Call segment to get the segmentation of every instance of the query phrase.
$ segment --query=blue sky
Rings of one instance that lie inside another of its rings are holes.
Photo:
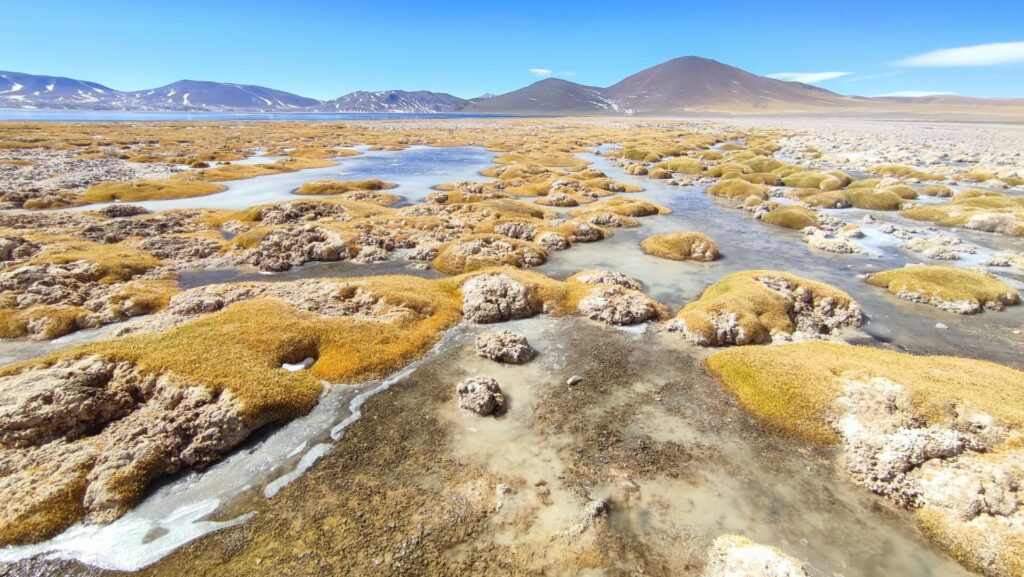
[[[445,91],[464,97],[511,91],[550,74],[589,85],[607,86],[636,71],[677,56],[702,55],[760,74],[809,74],[815,84],[844,94],[875,95],[910,92],[944,92],[975,96],[1024,97],[1024,0],[968,1],[746,2],[573,1],[473,2],[349,1],[257,2],[175,0],[171,2],[41,0],[37,2],[3,2],[0,41],[0,69],[86,79],[124,90],[156,87],[183,78],[258,84],[327,100],[353,90],[418,89]],[[933,51],[997,44],[927,55]]]

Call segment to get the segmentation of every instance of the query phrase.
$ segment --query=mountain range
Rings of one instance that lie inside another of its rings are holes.
[[[815,86],[761,76],[709,59],[686,55],[638,72],[608,87],[588,86],[556,78],[548,78],[511,92],[465,100],[446,93],[396,90],[377,92],[356,91],[326,102],[260,86],[205,81],[183,80],[149,90],[121,91],[93,82],[67,78],[0,71],[0,108],[40,108],[151,111],[344,112],[445,113],[545,115],[618,115],[623,114],[666,115],[703,111],[748,112],[870,107],[874,105],[950,103],[961,107],[982,104],[1024,106],[1024,100],[957,97],[875,98],[842,95]]]

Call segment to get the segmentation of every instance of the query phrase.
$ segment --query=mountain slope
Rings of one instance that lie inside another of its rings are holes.
[[[131,109],[154,110],[211,110],[215,111],[234,110],[272,111],[303,109],[320,104],[318,100],[260,86],[204,81],[183,80],[154,89],[126,93],[123,101],[123,107]]]
[[[640,113],[668,113],[696,107],[739,108],[762,108],[848,104],[849,99],[827,90],[796,82],[788,82],[760,76],[713,60],[691,56],[671,60],[631,75],[607,89],[607,94],[622,106]]]
[[[109,108],[120,92],[100,84],[61,77],[36,75],[14,72],[0,71],[0,107],[23,108]]]
[[[469,113],[481,113],[537,114],[542,115],[602,114],[626,112],[600,88],[587,86],[555,78],[549,78],[537,82],[518,90],[484,99],[474,99],[461,111]]]
[[[467,101],[446,93],[438,93],[427,91],[414,91],[392,90],[376,92],[357,91],[323,103],[316,109],[328,112],[385,112],[408,113],[432,113],[449,112],[457,110],[464,106]]]

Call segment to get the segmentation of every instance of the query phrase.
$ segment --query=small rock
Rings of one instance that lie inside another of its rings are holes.
[[[526,363],[534,357],[535,351],[529,344],[525,336],[509,331],[501,331],[490,333],[484,333],[477,336],[475,340],[476,355],[503,363],[516,364]]]
[[[483,376],[478,376],[461,381],[456,388],[459,399],[459,406],[481,416],[486,416],[503,412],[505,407],[505,398],[497,381],[491,377]]]
[[[576,375],[572,375],[566,382],[567,386],[571,387],[580,384],[583,380],[582,376]]]

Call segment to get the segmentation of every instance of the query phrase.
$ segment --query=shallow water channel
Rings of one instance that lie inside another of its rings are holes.
[[[498,546],[509,540],[540,544],[580,520],[583,465],[577,462],[588,449],[586,431],[551,425],[551,418],[605,422],[621,437],[656,445],[665,458],[630,476],[630,498],[622,500],[620,487],[606,483],[586,487],[592,498],[612,500],[608,523],[651,574],[694,574],[711,539],[734,531],[805,560],[815,576],[953,576],[970,574],[920,536],[911,517],[850,483],[834,468],[832,449],[811,446],[765,430],[746,415],[699,367],[704,352],[651,329],[618,330],[576,318],[537,318],[499,326],[524,333],[541,355],[527,366],[502,366],[475,357],[470,350],[475,333],[496,328],[460,326],[450,331],[428,356],[385,381],[327,388],[319,405],[307,416],[262,433],[206,472],[185,474],[159,485],[129,514],[105,527],[76,526],[47,543],[0,549],[0,560],[14,576],[93,572],[79,563],[101,569],[131,571],[156,563],[168,574],[199,562],[205,539],[160,561],[186,543],[218,529],[227,535],[252,518],[257,540],[288,539],[274,532],[278,503],[302,503],[299,495],[332,489],[309,481],[301,474],[319,460],[321,467],[333,467],[331,450],[363,410],[372,415],[376,403],[394,402],[370,397],[392,386],[405,396],[438,392],[449,397],[456,381],[481,373],[496,377],[511,401],[508,413],[497,419],[480,419],[459,411],[453,401],[438,405],[435,415],[445,426],[444,454],[499,475],[518,476],[530,485],[543,478],[550,488],[549,505],[521,496],[533,517],[527,527],[513,524],[490,536]],[[597,168],[617,179],[646,187],[638,196],[672,208],[672,214],[641,218],[641,227],[615,230],[612,238],[553,253],[539,271],[560,279],[586,268],[609,268],[642,280],[649,295],[676,310],[726,274],[750,268],[783,270],[839,286],[862,305],[867,319],[856,341],[922,354],[947,354],[986,359],[1024,369],[1024,306],[965,317],[901,300],[860,280],[857,275],[923,260],[865,226],[873,256],[832,255],[806,247],[799,232],[755,222],[732,202],[705,195],[699,186],[680,187],[627,175],[599,156],[587,155]],[[228,191],[206,197],[138,203],[155,211],[176,208],[239,208],[292,198],[291,191],[308,180],[378,178],[400,184],[393,192],[414,203],[440,182],[480,179],[493,154],[480,149],[414,147],[399,152],[375,152],[341,160],[338,166],[227,183]],[[396,261],[374,265],[321,262],[278,275],[244,275],[234,271],[209,271],[182,275],[186,287],[235,280],[291,280],[310,277],[417,272]],[[638,243],[648,235],[685,230],[705,232],[719,244],[723,258],[712,263],[674,262],[644,255]],[[106,334],[98,331],[62,343],[0,343],[0,359],[6,364]],[[601,395],[583,396],[582,405],[551,403],[566,391],[565,379],[576,373],[601,384]],[[963,238],[990,250],[1023,249],[1020,242],[981,233],[964,233]],[[836,216],[859,224],[864,212],[830,211]],[[287,512],[297,524],[308,520],[300,506]],[[906,226],[921,226],[888,213],[880,218]]]

